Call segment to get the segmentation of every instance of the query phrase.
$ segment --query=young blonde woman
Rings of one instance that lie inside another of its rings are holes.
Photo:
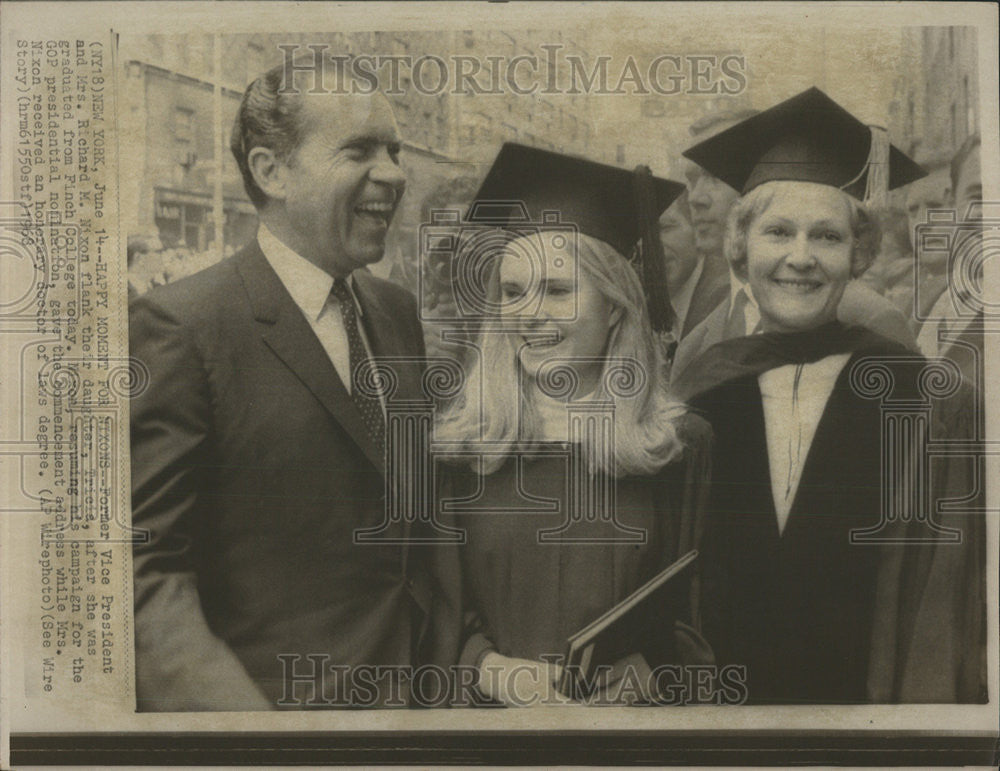
[[[669,564],[692,539],[690,534],[707,482],[708,427],[666,391],[661,343],[652,330],[640,272],[624,256],[638,240],[642,224],[635,207],[651,209],[652,224],[682,188],[674,183],[646,178],[653,206],[633,205],[635,178],[630,172],[552,153],[506,145],[476,199],[518,199],[534,218],[553,210],[572,231],[508,227],[486,283],[487,313],[468,364],[466,388],[440,419],[435,438],[465,453],[443,469],[442,497],[454,523],[468,534],[465,546],[441,549],[439,560],[456,576],[453,605],[463,611],[452,630],[460,663],[475,668],[477,685],[483,694],[506,704],[551,703],[560,699],[554,688],[567,638],[620,601]],[[655,651],[633,651],[651,666]]]

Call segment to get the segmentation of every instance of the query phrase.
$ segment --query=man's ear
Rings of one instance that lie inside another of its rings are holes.
[[[271,199],[283,200],[285,196],[285,164],[278,159],[271,148],[263,147],[254,147],[247,156],[248,167],[257,186]]]

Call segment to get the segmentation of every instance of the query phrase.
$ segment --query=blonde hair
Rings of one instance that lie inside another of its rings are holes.
[[[614,404],[614,450],[606,460],[596,454],[598,465],[610,464],[606,471],[615,476],[652,474],[679,457],[684,448],[675,430],[675,421],[688,411],[685,405],[668,395],[662,351],[649,325],[640,279],[621,254],[603,242],[580,233],[576,251],[581,275],[585,273],[608,303],[621,311],[609,330],[600,382],[601,396]],[[472,468],[488,474],[497,470],[512,453],[542,441],[541,422],[537,409],[537,388],[521,389],[524,379],[512,332],[503,330],[496,315],[486,319],[475,343],[480,356],[471,356],[467,362],[465,387],[438,419],[435,439],[455,443],[464,450],[481,450],[488,444],[490,453],[473,459]],[[499,303],[500,291],[498,275],[501,259],[495,259],[487,285],[487,300]],[[620,367],[621,361],[634,363],[634,373]]]

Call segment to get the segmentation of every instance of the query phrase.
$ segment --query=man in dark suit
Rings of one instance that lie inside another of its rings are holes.
[[[280,66],[259,78],[247,89],[233,129],[232,148],[261,221],[257,239],[232,257],[190,277],[147,293],[130,308],[130,351],[149,371],[149,387],[131,403],[133,526],[148,531],[148,541],[134,548],[137,697],[139,710],[241,710],[348,705],[404,706],[408,700],[406,677],[368,670],[361,689],[346,687],[362,667],[406,667],[417,659],[431,596],[418,551],[405,548],[408,526],[397,522],[387,533],[396,543],[358,544],[354,532],[385,523],[384,410],[392,393],[363,390],[351,375],[374,358],[411,356],[417,366],[399,371],[395,398],[419,398],[422,337],[413,295],[361,269],[382,257],[386,231],[404,189],[398,132],[389,102],[380,94],[284,93]]]
[[[674,325],[672,332],[675,340],[680,341],[688,334],[713,310],[725,299],[729,289],[728,273],[721,274],[706,267],[706,256],[697,250],[695,232],[691,218],[688,197],[686,191],[661,215],[658,221],[666,268],[667,288],[673,313]]]

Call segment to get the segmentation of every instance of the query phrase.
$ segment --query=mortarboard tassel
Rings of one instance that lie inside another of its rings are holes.
[[[876,126],[870,126],[872,136],[869,154],[869,165],[864,202],[869,206],[876,209],[884,209],[887,205],[890,165],[889,161],[890,145],[888,131],[884,128]]]
[[[639,249],[639,274],[646,298],[648,312],[651,326],[655,332],[664,332],[672,329],[673,313],[667,290],[665,259],[659,233],[659,219],[652,173],[648,166],[640,165],[635,168],[633,173],[635,194],[636,212],[639,219],[639,231],[641,239]]]
[[[868,206],[875,209],[884,209],[887,204],[890,168],[889,164],[890,146],[888,131],[884,128],[877,126],[869,126],[871,138],[868,156],[862,170],[851,180],[840,188],[845,191],[862,178],[867,173],[863,202]]]

